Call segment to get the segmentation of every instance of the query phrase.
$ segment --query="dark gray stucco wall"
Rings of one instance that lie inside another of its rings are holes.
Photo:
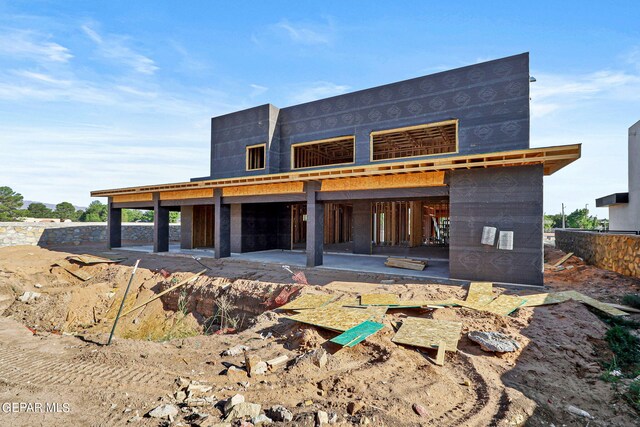
[[[290,170],[290,144],[346,135],[356,135],[356,164],[369,164],[370,132],[380,130],[459,118],[459,154],[484,153],[529,148],[529,57],[526,53],[513,56],[316,101],[280,109],[269,104],[217,117],[212,119],[211,149],[211,178],[224,178],[256,174],[286,172]],[[268,143],[267,170],[245,172],[245,146],[262,143]]]
[[[272,249],[291,249],[290,213],[289,206],[283,203],[275,203],[269,204],[261,203],[259,204],[243,204],[241,211],[241,252],[248,252]]]
[[[515,283],[537,285],[543,285],[543,244],[542,240],[543,226],[543,165],[454,171],[450,174],[450,273],[452,278],[460,279]],[[514,231],[513,251],[500,250],[495,246],[482,245],[481,240],[483,226],[491,226],[503,231]]]

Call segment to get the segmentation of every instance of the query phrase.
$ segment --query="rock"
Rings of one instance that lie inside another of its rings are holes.
[[[245,403],[245,399],[244,396],[240,394],[237,394],[227,399],[224,404],[223,408],[223,412],[226,414],[230,412],[233,407],[241,403]]]
[[[245,379],[247,374],[244,370],[240,369],[237,367],[232,365],[226,370],[225,375],[229,377],[230,377],[230,379],[236,380]]]
[[[316,425],[317,427],[321,427],[326,425],[329,424],[329,417],[327,412],[323,411],[318,411],[316,414]]]
[[[187,387],[190,383],[191,382],[187,379],[182,377],[178,377],[175,382],[181,389]]]
[[[293,413],[283,406],[279,405],[275,405],[270,408],[264,411],[272,420],[279,422],[289,422],[293,420]]]
[[[267,361],[266,360],[267,365],[271,367],[273,367],[283,363],[286,363],[288,359],[288,356],[284,355],[283,355]]]
[[[149,417],[158,418],[172,417],[177,415],[179,411],[175,405],[169,404],[164,404],[166,405],[161,405],[150,411],[148,414]]]
[[[42,286],[40,283],[36,283],[34,286],[34,287],[39,289],[43,287]]]
[[[384,279],[386,280],[381,280],[380,284],[394,284],[395,282],[395,280],[393,279]]]
[[[364,404],[362,402],[358,401],[351,401],[347,406],[347,411],[349,415],[354,415],[360,411],[364,408]]]
[[[254,418],[260,416],[261,406],[262,405],[245,402],[236,404],[227,415],[223,421],[231,421],[235,419],[242,418]]]
[[[583,410],[572,405],[567,405],[565,409],[570,413],[579,416],[591,419],[595,418],[592,416],[587,412]]]
[[[239,344],[229,349],[222,352],[222,356],[237,356],[250,349],[248,346],[242,345]]]
[[[183,402],[186,400],[187,396],[185,392],[183,391],[177,391],[174,395],[177,402]]]
[[[308,361],[312,362],[312,363],[320,368],[324,368],[326,365],[328,360],[328,356],[327,352],[322,348],[310,351],[302,355],[296,360],[296,364],[300,363],[304,363]]]
[[[205,393],[211,391],[213,387],[195,382],[191,382],[188,386],[187,388],[187,392],[192,393]]]
[[[254,427],[254,424],[250,422],[246,421],[242,421],[239,425],[239,427]]]
[[[505,352],[512,352],[518,350],[520,347],[519,343],[508,336],[499,332],[479,331],[472,331],[468,333],[468,338],[480,345],[483,351],[504,353]]]
[[[338,414],[334,412],[330,412],[332,413],[329,413],[329,424],[336,424],[338,421]]]
[[[424,418],[428,416],[428,413],[426,408],[420,404],[414,403],[412,406],[412,408],[417,415]]]
[[[27,303],[35,300],[39,298],[40,298],[41,294],[37,292],[26,291],[17,299],[22,302]]]
[[[252,423],[256,426],[270,424],[272,424],[272,419],[267,416],[263,414],[261,414],[256,417],[252,418]]]

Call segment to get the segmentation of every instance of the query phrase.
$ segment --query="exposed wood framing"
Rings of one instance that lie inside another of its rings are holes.
[[[192,190],[170,191],[166,191],[160,192],[160,200],[180,200],[184,199],[205,198],[209,198],[213,197],[213,189],[194,189]]]
[[[458,144],[457,119],[440,122],[371,132],[370,137],[370,161],[379,161],[414,157],[438,155],[458,152]]]
[[[304,182],[283,182],[285,183],[280,183],[256,185],[252,185],[236,187],[224,187],[222,190],[223,197],[242,196],[264,195],[269,194],[279,194],[302,193],[304,192]]]
[[[252,145],[246,147],[246,171],[262,170],[266,168],[266,142],[261,144]]]
[[[335,138],[292,144],[291,147],[291,168],[296,169],[349,164],[353,164],[355,160],[355,136],[344,136]]]
[[[392,188],[405,188],[435,186],[440,186],[445,185],[444,179],[445,177],[445,172],[422,172],[418,173],[395,175],[387,175],[352,178],[346,178],[334,179],[322,181],[321,187],[321,191],[365,190],[369,189]]]
[[[213,234],[214,230],[214,205],[201,205],[199,206],[194,206],[193,211],[193,223],[192,240],[193,248],[206,247],[214,247],[214,238]]]
[[[504,152],[457,156],[451,156],[400,162],[378,163],[370,165],[292,172],[276,174],[269,174],[211,180],[185,182],[94,191],[90,194],[94,197],[102,197],[186,189],[231,187],[282,182],[324,180],[338,178],[402,174],[419,172],[511,166],[521,166],[543,164],[545,175],[549,175],[581,157],[581,144],[508,151]]]

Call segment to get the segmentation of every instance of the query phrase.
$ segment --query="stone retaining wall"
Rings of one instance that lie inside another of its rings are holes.
[[[587,263],[633,277],[640,277],[640,236],[565,230],[555,230],[555,237],[556,247],[566,252],[572,252],[584,259]]]
[[[90,242],[106,242],[107,227],[105,223],[40,223],[6,222],[0,224],[0,247],[6,246],[29,245],[47,246],[68,244],[77,245]],[[153,242],[153,224],[130,223],[122,225],[122,241],[149,243]],[[180,225],[170,225],[170,240],[176,242],[180,241]]]

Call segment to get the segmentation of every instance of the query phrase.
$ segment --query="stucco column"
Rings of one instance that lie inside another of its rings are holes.
[[[122,246],[121,242],[122,230],[121,224],[122,222],[122,209],[113,207],[112,197],[109,197],[108,202],[107,234],[107,246],[110,248],[118,248]]]
[[[307,232],[306,245],[307,267],[312,267],[324,264],[323,263],[324,229],[324,203],[316,200],[316,194],[320,187],[320,182],[306,182],[307,208]]]
[[[215,205],[214,212],[214,235],[215,257],[217,259],[231,256],[231,246],[230,242],[231,238],[231,216],[230,214],[231,210],[229,204],[222,204],[222,189],[218,188],[214,190],[214,201]]]
[[[159,193],[154,193],[153,197],[154,205],[154,233],[153,252],[169,252],[169,209],[165,207],[160,207]]]

